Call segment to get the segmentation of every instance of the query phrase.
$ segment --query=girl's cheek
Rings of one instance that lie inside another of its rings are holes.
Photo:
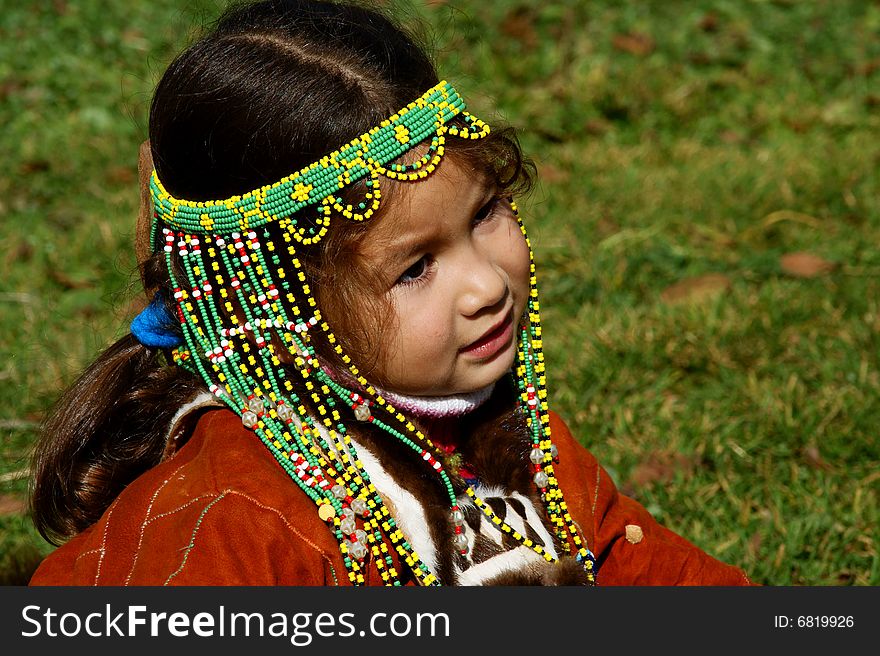
[[[510,239],[506,247],[508,274],[511,280],[511,284],[519,288],[528,288],[530,273],[530,256],[529,249],[524,236],[518,226],[515,222],[511,230]]]

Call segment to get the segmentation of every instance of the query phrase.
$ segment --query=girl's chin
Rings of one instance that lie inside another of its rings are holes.
[[[483,378],[454,385],[444,386],[428,386],[418,387],[412,386],[400,387],[392,386],[382,388],[386,392],[402,396],[433,398],[437,397],[462,396],[476,394],[495,384],[499,380],[508,372],[509,368],[495,376]]]
[[[511,344],[504,352],[500,353],[490,361],[477,363],[471,362],[467,363],[460,374],[443,381],[433,380],[418,381],[414,380],[402,381],[387,381],[385,385],[379,385],[384,391],[404,396],[423,397],[440,397],[472,394],[477,393],[496,383],[512,370],[516,356],[515,344]]]

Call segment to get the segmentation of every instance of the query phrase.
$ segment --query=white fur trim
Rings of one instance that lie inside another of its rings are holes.
[[[487,560],[482,563],[477,564],[458,574],[457,586],[476,586],[481,585],[503,573],[510,572],[523,571],[535,566],[547,567],[547,562],[544,558],[526,546],[519,546]]]
[[[362,445],[356,443],[356,450],[363,466],[380,495],[395,507],[394,518],[398,526],[421,560],[432,572],[436,572],[437,562],[436,549],[428,527],[428,520],[422,504],[411,493],[404,489],[392,478],[373,454]]]
[[[555,549],[553,539],[547,530],[533,503],[530,499],[518,492],[513,492],[507,495],[520,501],[524,506],[528,525],[538,534],[544,543],[546,551],[555,559],[558,559],[558,555]],[[521,529],[514,526],[511,522],[512,518],[508,512],[507,523],[517,530],[524,534],[525,527],[517,514],[516,518],[519,524],[523,525]]]
[[[202,407],[212,406],[225,407],[222,403],[218,402],[215,396],[207,391],[201,391],[189,401],[180,407],[169,423],[169,428],[166,435],[166,442],[170,439],[176,437],[179,429],[179,425],[185,418],[190,413]]]
[[[486,387],[471,393],[432,397],[422,396],[410,396],[379,390],[380,394],[396,408],[423,417],[435,418],[454,417],[461,416],[471,412],[487,401],[494,389],[495,382]]]

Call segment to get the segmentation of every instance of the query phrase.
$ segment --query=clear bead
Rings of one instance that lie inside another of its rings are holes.
[[[356,524],[354,520],[350,518],[346,518],[341,520],[339,528],[342,533],[346,535],[349,535],[355,532],[356,528]]]
[[[543,462],[544,456],[544,451],[537,447],[531,450],[530,455],[530,461],[535,464],[539,464]]]
[[[258,416],[254,413],[250,411],[245,411],[242,415],[242,424],[248,428],[252,428],[257,425],[258,421]]]
[[[262,413],[264,409],[264,405],[262,401],[258,398],[249,399],[247,406],[250,411],[256,414]]]
[[[364,422],[368,420],[371,414],[369,408],[365,405],[359,405],[354,409],[354,413],[357,420]]]
[[[555,443],[551,443],[550,450],[551,457],[554,459],[558,459],[558,449]]]
[[[536,485],[540,488],[546,487],[549,482],[549,477],[545,472],[541,471],[534,475],[533,479]]]
[[[337,484],[331,488],[331,492],[336,498],[340,499],[344,499],[347,495],[346,489],[341,485]]]
[[[355,543],[350,543],[349,552],[354,558],[358,560],[362,560],[367,554],[367,549],[366,545],[360,542],[353,542]]]
[[[363,499],[357,498],[352,501],[351,506],[352,511],[357,514],[362,516],[365,515],[368,509],[367,503]]]
[[[465,550],[468,546],[468,542],[467,538],[464,533],[459,533],[454,535],[453,542],[454,546],[459,550]]]
[[[279,404],[277,407],[276,412],[280,420],[285,421],[285,422],[290,420],[292,416],[293,412],[291,408],[285,404]]]
[[[350,508],[346,507],[347,508],[343,508],[342,513],[341,512],[343,518],[349,518],[353,520],[354,520],[355,516],[355,515],[354,511]]]
[[[465,518],[463,512],[460,510],[451,511],[450,516],[451,521],[457,526],[461,526],[464,522]]]
[[[353,532],[357,541],[362,543],[366,543],[367,539],[367,533],[360,529],[358,529]]]

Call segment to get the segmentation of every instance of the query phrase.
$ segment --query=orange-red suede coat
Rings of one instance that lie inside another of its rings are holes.
[[[314,503],[289,479],[253,433],[245,429],[236,415],[227,410],[212,410],[201,416],[190,440],[175,454],[135,480],[117,498],[99,521],[49,555],[33,576],[31,585],[346,585],[350,583],[336,541],[327,525],[318,517]],[[587,450],[574,440],[564,423],[554,414],[550,423],[560,458],[555,470],[571,513],[599,564],[599,585],[749,585],[749,580],[741,570],[720,562],[657,523],[641,505],[617,491],[611,479]],[[376,586],[384,583],[373,565],[367,568],[367,584]]]

